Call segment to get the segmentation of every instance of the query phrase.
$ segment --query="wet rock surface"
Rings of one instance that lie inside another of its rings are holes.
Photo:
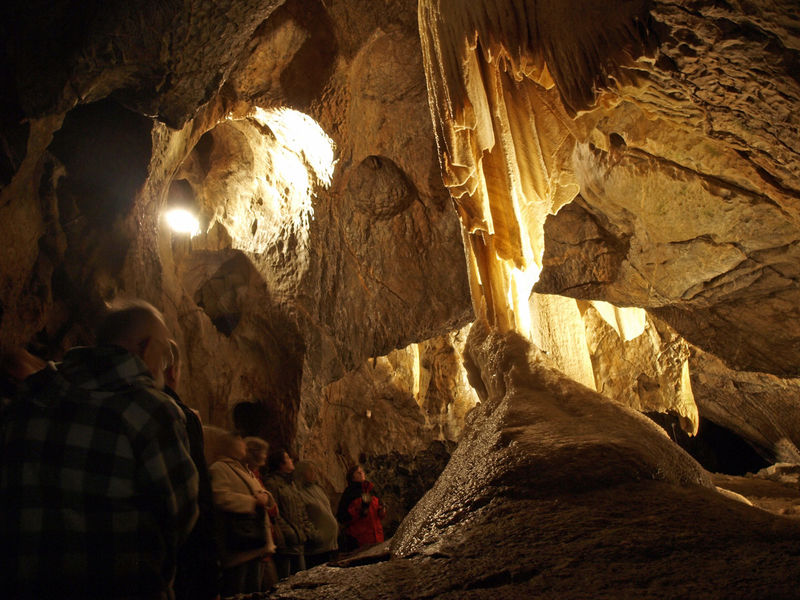
[[[385,455],[369,457],[363,463],[369,479],[375,484],[377,492],[387,508],[387,514],[383,522],[384,533],[387,539],[393,536],[403,519],[426,493],[431,489],[446,466],[456,446],[456,442],[444,441],[433,441],[423,450],[411,456],[406,456],[396,452]]]
[[[595,393],[562,378],[537,358],[527,366],[525,343],[492,335],[475,341],[479,347],[474,355],[494,392],[476,411],[477,415],[439,481],[409,515],[391,542],[391,560],[346,568],[327,566],[301,573],[276,588],[269,598],[508,598],[545,597],[598,598],[730,598],[793,597],[800,568],[800,523],[719,494],[713,486],[723,484],[750,493],[758,490],[754,481],[749,491],[733,484],[746,478],[712,478],[694,460],[670,443],[654,425],[625,409],[600,400]],[[574,423],[582,411],[591,411],[593,418]],[[795,494],[784,488],[783,495],[792,502]],[[779,496],[774,487],[766,495]]]

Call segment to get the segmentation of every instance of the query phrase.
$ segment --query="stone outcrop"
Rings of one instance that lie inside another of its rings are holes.
[[[694,347],[690,361],[692,387],[699,411],[709,420],[738,434],[769,462],[800,464],[800,457],[796,403],[800,390],[800,379],[782,379],[763,373],[734,371],[725,366],[719,359]]]
[[[547,365],[547,359],[516,334],[501,335],[476,324],[467,343],[475,376],[484,382],[485,397],[441,478],[404,521],[391,543],[392,560],[350,568],[322,567],[299,575],[279,587],[269,598],[329,598],[357,596],[388,598],[457,597],[465,598],[584,597],[596,598],[690,596],[721,598],[732,596],[792,595],[800,568],[795,547],[800,529],[796,521],[770,514],[717,492],[709,476],[654,425],[637,413],[611,403],[590,390],[567,379]],[[778,561],[775,571],[757,567],[760,561]]]
[[[449,0],[426,0],[420,4],[420,23],[426,72],[445,182],[456,200],[468,244],[476,311],[503,329],[524,330],[518,286],[536,280],[540,264],[545,269],[535,291],[648,308],[693,343],[723,358],[733,368],[796,376],[799,355],[797,249],[799,183],[796,109],[799,97],[797,17],[789,2],[732,3],[692,2],[689,8],[666,2],[621,2],[602,12],[589,2],[460,3]],[[558,212],[579,195],[592,222],[575,228],[576,211]],[[551,249],[542,229],[549,214],[559,223],[558,248]],[[563,244],[579,236],[586,248],[574,248],[562,257]]]
[[[301,385],[318,390],[367,360],[462,327],[472,319],[459,226],[438,175],[413,3],[393,3],[360,17],[348,4],[247,2],[229,10],[192,4],[181,7],[87,5],[72,13],[64,3],[52,7],[53,20],[39,24],[30,7],[19,8],[20,29],[7,32],[12,43],[6,71],[11,115],[21,120],[4,130],[7,181],[0,202],[4,240],[0,305],[3,330],[2,350],[26,344],[45,358],[57,358],[68,345],[91,342],[92,324],[108,300],[121,295],[144,297],[163,310],[186,356],[186,376],[179,392],[211,423],[229,426],[233,404],[251,399],[262,403],[270,418],[262,433],[277,443],[293,443],[301,410]],[[292,147],[294,129],[271,117],[286,106],[305,111],[331,139],[334,163],[326,173],[307,147]],[[202,233],[190,240],[170,232],[160,213],[174,204],[186,204],[200,212]],[[306,187],[299,191],[298,174],[304,174]]]
[[[467,382],[462,365],[462,355],[468,327],[461,331],[396,350],[386,356],[369,360],[337,381],[318,389],[312,387],[308,381],[302,391],[302,408],[299,418],[297,439],[305,457],[314,460],[322,467],[322,477],[328,490],[333,494],[342,491],[346,485],[345,474],[351,465],[395,452],[407,457],[414,457],[435,441],[457,442],[463,430],[466,416],[479,399]]]

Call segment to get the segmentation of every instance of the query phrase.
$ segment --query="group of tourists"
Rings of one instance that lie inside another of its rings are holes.
[[[72,348],[60,363],[43,363],[22,352],[13,371],[14,390],[4,387],[0,419],[0,581],[3,597],[26,599],[123,598],[133,600],[210,599],[266,590],[279,580],[297,572],[336,559],[340,553],[383,541],[385,508],[359,464],[347,471],[347,485],[334,513],[329,497],[318,482],[320,473],[311,461],[295,462],[286,448],[273,448],[261,437],[244,437],[238,432],[202,425],[199,416],[176,394],[181,375],[181,354],[157,308],[135,300],[108,312],[98,328],[95,347]]]

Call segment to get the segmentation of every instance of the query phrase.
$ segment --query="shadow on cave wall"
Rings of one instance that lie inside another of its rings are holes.
[[[116,296],[122,285],[120,277],[131,245],[131,232],[125,227],[125,220],[148,177],[149,160],[152,153],[152,121],[123,107],[113,100],[103,100],[73,108],[67,113],[59,130],[55,132],[43,161],[43,169],[38,183],[45,233],[39,240],[39,254],[28,294],[29,298],[40,297],[47,314],[44,324],[30,343],[31,352],[48,359],[58,359],[67,347],[93,343],[94,324],[105,308],[104,302]],[[13,160],[13,148],[6,151]]]

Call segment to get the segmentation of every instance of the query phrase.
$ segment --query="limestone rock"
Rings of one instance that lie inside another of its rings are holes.
[[[593,307],[586,305],[584,315],[586,323],[586,335],[598,392],[637,411],[669,413],[679,416],[682,428],[690,434],[696,434],[699,422],[699,415],[690,378],[689,345],[668,326],[652,318],[648,318],[643,333],[630,340],[624,340],[602,319]]]
[[[324,567],[301,573],[276,588],[269,598],[338,598],[356,595],[385,598],[514,598],[542,596],[612,598],[639,596],[699,595],[705,597],[791,595],[800,566],[793,551],[800,532],[800,525],[787,518],[775,516],[719,494],[706,473],[641,415],[609,403],[590,390],[558,375],[517,334],[498,335],[474,325],[470,337],[471,353],[490,400],[482,403],[441,478],[409,515],[391,542],[392,560],[349,568]],[[752,568],[753,560],[779,560],[778,571]]]
[[[404,456],[415,456],[437,440],[458,441],[464,428],[466,416],[478,401],[475,392],[467,385],[461,361],[467,331],[462,331],[397,350],[384,357],[368,360],[358,368],[334,383],[315,389],[311,378],[304,382],[297,443],[303,448],[303,457],[320,465],[326,487],[332,494],[344,490],[346,468],[360,461],[397,452]]]
[[[263,0],[218,4],[202,2],[177,3],[147,2],[132,5],[125,2],[71,2],[63,0],[43,6],[21,2],[4,3],[2,16],[4,37],[7,41],[19,101],[26,115],[34,117],[61,113],[77,104],[99,100],[113,93],[126,106],[149,116],[156,116],[174,127],[180,127],[193,117],[200,106],[212,99],[228,76],[255,29],[281,4],[282,0]]]
[[[701,415],[741,436],[762,456],[772,462],[784,462],[800,464],[800,457],[796,403],[800,389],[800,379],[782,379],[769,374],[735,371],[728,368],[717,358],[694,347],[690,360],[692,387],[697,405]]]
[[[797,264],[799,199],[797,105],[800,95],[797,12],[789,1],[722,4],[711,1],[693,2],[691,11],[668,2],[621,2],[605,12],[583,1],[521,3],[426,0],[420,4],[420,22],[426,71],[444,178],[457,203],[467,242],[475,311],[502,329],[523,331],[518,286],[535,281],[539,261],[558,266],[558,274],[545,273],[538,291],[648,308],[693,343],[724,358],[731,367],[796,377],[799,351]],[[549,248],[542,231],[546,219],[579,195],[594,221],[571,230],[577,215],[571,210],[563,215],[558,248]],[[577,236],[585,247],[564,245]]]

